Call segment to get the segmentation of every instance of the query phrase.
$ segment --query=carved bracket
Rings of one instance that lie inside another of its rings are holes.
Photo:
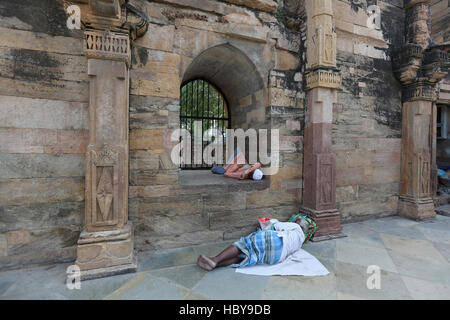
[[[107,31],[91,30],[85,30],[85,50],[87,58],[107,59],[110,60],[125,61],[128,66],[131,58],[130,49],[130,40],[128,34],[121,34]]]
[[[330,88],[335,89],[340,89],[342,85],[342,81],[341,74],[337,71],[333,70],[317,69],[307,73],[306,78],[306,86],[308,90],[318,87]]]

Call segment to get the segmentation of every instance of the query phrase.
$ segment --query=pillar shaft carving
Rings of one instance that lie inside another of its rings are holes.
[[[340,221],[340,214],[336,207],[336,158],[332,150],[332,114],[333,104],[337,102],[337,90],[341,88],[341,76],[336,66],[336,35],[333,24],[333,0],[306,0],[307,18],[307,60],[306,83],[308,102],[308,120],[305,128],[304,149],[304,192],[302,210],[308,213],[315,218],[319,227],[315,237],[316,241],[343,236]]]
[[[406,20],[406,43],[394,52],[393,59],[393,67],[394,73],[403,86],[402,93],[403,108],[402,113],[402,144],[401,177],[402,182],[399,206],[399,213],[413,219],[427,219],[435,216],[434,207],[432,198],[435,189],[432,184],[436,178],[435,145],[435,127],[436,114],[433,106],[436,99],[436,83],[447,73],[448,57],[447,53],[432,45],[430,37],[430,0],[405,0]]]
[[[85,227],[80,236],[78,243],[76,264],[80,267],[82,280],[133,271],[137,270],[137,264],[133,240],[133,227],[128,218],[128,154],[129,146],[128,137],[129,89],[130,43],[139,32],[136,26],[140,24],[128,22],[126,10],[139,10],[133,7],[129,8],[125,0],[89,0],[87,11],[82,13],[85,38],[84,45],[86,57],[88,61],[90,122],[89,141],[86,158]],[[146,31],[146,27],[141,25]]]

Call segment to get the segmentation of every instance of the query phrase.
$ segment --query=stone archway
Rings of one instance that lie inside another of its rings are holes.
[[[230,110],[232,127],[245,129],[252,128],[256,129],[268,126],[265,107],[267,106],[267,89],[261,75],[254,64],[243,51],[228,43],[215,46],[207,49],[202,52],[193,60],[184,73],[182,83],[198,78],[202,78],[213,84],[222,91],[228,101]]]

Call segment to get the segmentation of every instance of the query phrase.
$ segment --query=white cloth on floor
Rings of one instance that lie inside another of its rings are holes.
[[[291,275],[306,276],[324,276],[329,274],[329,271],[313,256],[301,248],[294,253],[290,255],[283,261],[274,265],[268,265],[262,264],[249,267],[236,268],[236,272],[246,274],[268,276],[276,275],[287,276]]]

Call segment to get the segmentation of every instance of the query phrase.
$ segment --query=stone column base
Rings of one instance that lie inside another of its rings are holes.
[[[401,196],[399,200],[399,215],[415,220],[423,220],[435,218],[436,214],[433,199],[429,198],[416,199],[408,197],[403,197]]]
[[[130,272],[135,272],[137,269],[137,257],[134,251],[133,230],[130,220],[123,228],[109,231],[89,232],[85,230],[81,233],[78,242],[76,265],[81,269],[81,280],[85,280],[103,277]]]
[[[317,222],[318,228],[315,235],[311,241],[316,242],[328,240],[338,238],[346,237],[346,235],[342,233],[342,228],[341,224],[340,213],[337,209],[325,210],[320,211],[307,208],[301,207],[300,211],[308,214]]]

